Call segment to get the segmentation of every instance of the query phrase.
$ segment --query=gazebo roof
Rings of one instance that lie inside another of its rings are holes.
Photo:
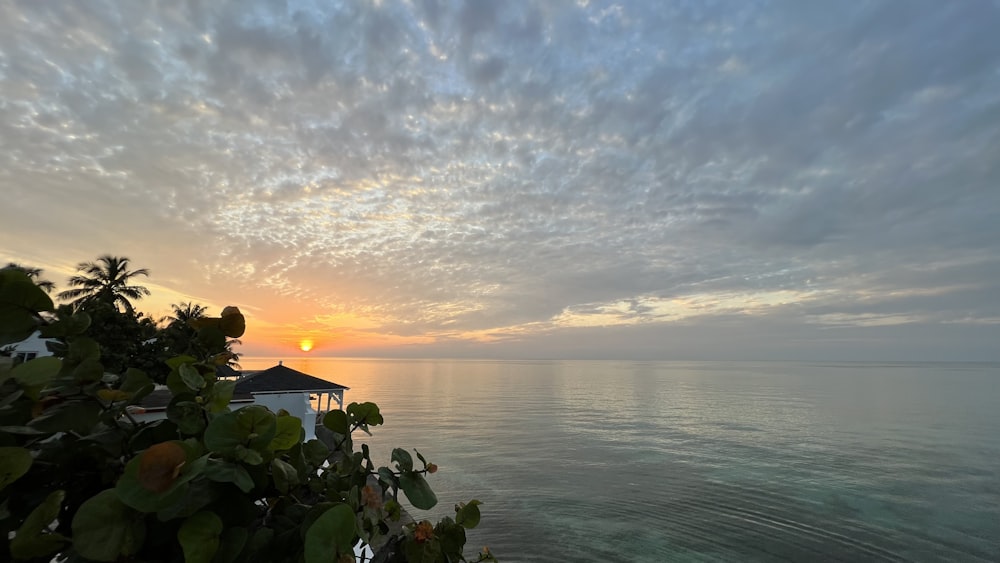
[[[280,364],[265,370],[250,373],[237,381],[234,393],[234,397],[259,393],[306,392],[326,392],[348,390],[348,387],[312,376],[287,367]]]
[[[280,364],[261,371],[249,372],[237,381],[232,399],[234,403],[252,401],[253,394],[297,392],[306,393],[325,393],[348,390],[348,387],[312,376],[287,367]],[[172,398],[172,393],[166,389],[158,389],[143,399],[140,404],[144,409],[156,411],[165,409]]]

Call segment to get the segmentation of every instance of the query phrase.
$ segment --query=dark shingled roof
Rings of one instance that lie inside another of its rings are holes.
[[[279,364],[268,369],[249,374],[237,381],[234,396],[238,396],[259,393],[292,392],[298,391],[307,392],[317,392],[345,390],[350,388],[303,373]]]
[[[342,390],[348,390],[348,387],[324,380],[298,371],[279,364],[269,369],[248,373],[242,378],[237,381],[232,402],[251,401],[253,393],[304,392],[322,392]],[[141,401],[140,406],[148,410],[162,410],[167,406],[172,398],[172,393],[166,389],[157,389]]]

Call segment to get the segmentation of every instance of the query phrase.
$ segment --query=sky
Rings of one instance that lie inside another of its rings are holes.
[[[126,256],[152,274],[142,281],[154,293],[136,306],[157,318],[181,301],[241,308],[249,323],[240,351],[249,356],[295,356],[306,339],[316,355],[414,357],[742,360],[1000,360],[1000,3],[993,1],[557,1],[94,1],[0,1],[0,259],[41,268],[61,291],[77,263],[105,254]]]

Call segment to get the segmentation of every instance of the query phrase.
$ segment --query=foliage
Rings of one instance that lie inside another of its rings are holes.
[[[85,262],[78,264],[77,269],[82,273],[69,278],[68,284],[75,288],[58,293],[60,299],[73,301],[73,305],[78,307],[86,303],[97,301],[120,307],[127,313],[134,313],[132,301],[150,295],[150,291],[144,286],[130,285],[132,279],[140,275],[148,276],[149,272],[146,268],[129,271],[130,258],[110,255],[102,255],[94,262]]]
[[[27,267],[10,261],[4,268],[18,269],[22,271],[39,287],[47,293],[50,293],[54,290],[55,286],[54,282],[41,278],[43,270],[39,268]]]
[[[135,422],[127,410],[155,388],[147,374],[132,367],[119,374],[109,373],[103,364],[106,351],[87,332],[96,320],[86,310],[54,309],[51,299],[21,271],[0,269],[0,346],[19,341],[40,327],[43,337],[56,339],[55,356],[34,359],[11,369],[0,367],[0,559],[46,562],[56,557],[70,561],[180,561],[225,563],[235,561],[354,561],[353,548],[359,540],[381,548],[376,558],[383,561],[464,561],[465,532],[479,523],[479,501],[457,506],[455,517],[409,524],[390,532],[392,523],[401,519],[400,490],[416,508],[430,508],[438,502],[424,477],[438,469],[416,451],[417,463],[405,449],[393,450],[390,466],[375,467],[365,443],[357,450],[352,435],[358,429],[365,431],[384,422],[376,404],[352,403],[346,410],[327,413],[319,430],[325,439],[304,441],[302,421],[283,412],[273,413],[261,405],[229,410],[234,382],[216,379],[212,358],[172,357],[166,381],[172,396],[165,421]],[[200,318],[197,330],[235,339],[244,333],[245,319],[238,309],[228,306],[220,317]],[[495,560],[486,551],[474,561]]]

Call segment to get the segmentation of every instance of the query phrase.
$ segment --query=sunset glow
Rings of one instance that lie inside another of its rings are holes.
[[[1000,7],[990,2],[907,3],[817,3],[780,9],[755,2],[355,2],[143,3],[0,3],[0,256],[0,262],[39,267],[61,292],[78,264],[105,253],[129,257],[152,294],[135,305],[155,320],[181,302],[240,307],[248,321],[239,352],[250,357],[305,352],[325,356],[525,358],[885,358],[969,360],[995,359],[1000,329],[1000,259],[996,149]],[[928,42],[928,29],[956,30],[946,41]]]

